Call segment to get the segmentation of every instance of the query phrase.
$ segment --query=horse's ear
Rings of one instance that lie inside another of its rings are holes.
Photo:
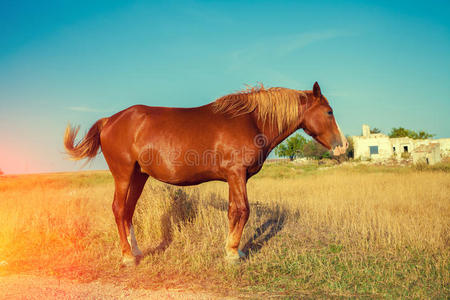
[[[316,97],[320,97],[321,95],[321,90],[319,85],[317,81],[314,83],[313,90],[313,95]]]

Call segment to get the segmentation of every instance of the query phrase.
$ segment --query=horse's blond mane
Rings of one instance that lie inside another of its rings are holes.
[[[216,113],[224,113],[234,117],[252,112],[256,110],[258,118],[263,123],[267,121],[272,125],[277,127],[280,133],[283,131],[299,118],[300,101],[307,101],[307,95],[301,91],[285,88],[276,87],[267,89],[261,84],[260,86],[250,87],[242,91],[224,96],[216,100],[213,104],[213,108]]]

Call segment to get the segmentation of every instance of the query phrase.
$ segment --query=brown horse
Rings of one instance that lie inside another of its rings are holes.
[[[91,159],[97,155],[100,145],[115,182],[115,192],[112,207],[118,229],[124,265],[137,263],[142,254],[136,242],[132,221],[135,206],[149,175],[161,181],[176,185],[194,185],[213,180],[227,181],[229,188],[229,206],[228,210],[229,230],[225,248],[228,259],[237,260],[244,255],[238,248],[243,230],[249,216],[249,207],[246,188],[247,180],[259,171],[271,150],[296,130],[300,128],[336,155],[344,154],[348,144],[337,124],[328,101],[322,94],[317,81],[311,91],[301,91],[284,88],[275,88],[265,89],[263,86],[224,96],[209,104],[200,107],[188,108],[151,107],[142,105],[133,106],[106,118],[98,120],[90,129],[83,140],[74,145],[79,128],[67,127],[64,138],[64,143],[67,153],[75,160],[86,158]]]

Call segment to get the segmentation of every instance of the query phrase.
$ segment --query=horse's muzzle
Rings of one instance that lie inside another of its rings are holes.
[[[348,149],[349,144],[346,138],[344,137],[342,137],[342,143],[339,144],[332,148],[332,154],[335,156],[337,156],[345,154],[347,149]]]

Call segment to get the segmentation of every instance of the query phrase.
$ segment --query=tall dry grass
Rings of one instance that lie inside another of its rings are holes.
[[[116,228],[111,209],[113,186],[111,176],[107,172],[28,176],[0,179],[0,260],[8,261],[8,265],[0,268],[0,272],[35,272],[82,279],[125,280],[132,286],[149,287],[174,286],[246,293],[274,293],[282,295],[315,295],[421,297],[442,297],[449,294],[449,278],[450,173],[438,171],[419,171],[409,168],[353,167],[341,167],[324,170],[313,167],[298,167],[290,165],[267,165],[259,175],[249,181],[248,190],[251,207],[251,213],[240,246],[249,257],[238,266],[227,265],[223,260],[227,218],[226,214],[228,189],[225,183],[213,182],[194,187],[177,188],[150,179],[138,204],[134,219],[139,244],[146,254],[139,267],[132,271],[119,269],[120,254]]]

